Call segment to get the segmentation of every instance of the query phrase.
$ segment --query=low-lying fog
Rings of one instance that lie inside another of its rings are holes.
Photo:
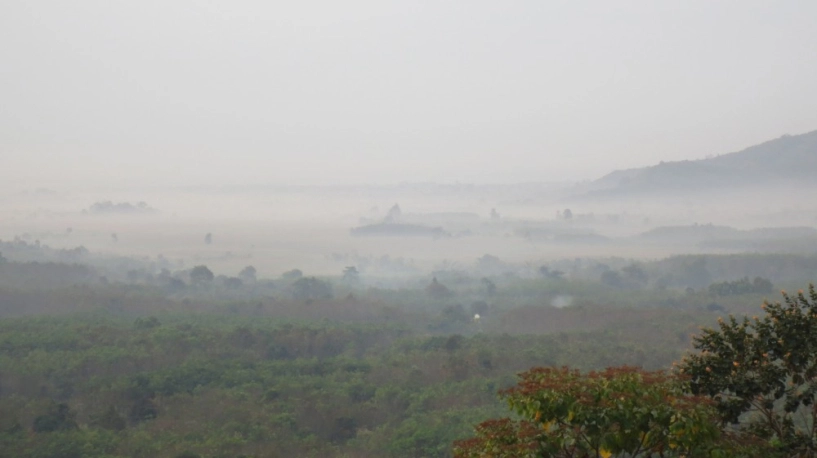
[[[528,184],[495,186],[414,184],[392,186],[207,188],[51,190],[42,189],[8,192],[0,197],[0,241],[21,240],[61,249],[83,246],[100,255],[123,255],[154,259],[162,256],[177,268],[205,264],[218,274],[235,275],[243,266],[254,265],[262,277],[274,277],[294,267],[314,275],[339,275],[345,266],[356,265],[364,273],[384,276],[425,273],[441,268],[471,269],[480,257],[489,254],[508,264],[537,266],[551,260],[580,257],[657,258],[679,253],[758,251],[798,251],[800,244],[757,245],[756,239],[768,240],[768,234],[749,231],[756,228],[799,227],[791,236],[773,234],[770,240],[813,239],[807,228],[817,226],[817,205],[808,199],[788,200],[792,196],[803,195],[804,189],[749,190],[728,194],[609,200],[576,199],[577,185],[564,184]]]

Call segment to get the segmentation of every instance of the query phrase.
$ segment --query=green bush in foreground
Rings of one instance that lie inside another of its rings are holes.
[[[681,365],[681,371],[691,377],[691,391],[696,394],[705,395],[714,400],[724,424],[735,424],[742,435],[748,438],[765,441],[787,456],[812,457],[817,455],[817,354],[817,292],[812,284],[807,295],[801,290],[794,297],[783,292],[784,302],[763,303],[765,316],[739,320],[731,316],[726,320],[719,320],[719,329],[705,329],[694,341],[694,347],[701,352],[688,356]]]
[[[494,457],[573,457],[728,456],[729,448],[717,425],[717,412],[708,400],[687,394],[685,383],[677,376],[662,371],[646,372],[636,368],[620,367],[585,374],[566,368],[535,368],[523,373],[517,386],[502,392],[512,409],[523,418],[517,421],[506,418],[484,422],[478,426],[476,438],[455,443],[455,456],[463,458]]]
[[[585,374],[567,369],[535,368],[523,373],[517,386],[501,393],[521,419],[490,420],[477,425],[475,438],[454,443],[455,456],[464,458],[491,457],[669,457],[705,456],[712,457],[759,456],[817,457],[817,290],[811,284],[807,295],[801,290],[794,297],[783,292],[784,303],[763,302],[764,317],[719,319],[718,329],[705,329],[692,341],[697,353],[684,358],[677,373],[649,372],[623,367]]]

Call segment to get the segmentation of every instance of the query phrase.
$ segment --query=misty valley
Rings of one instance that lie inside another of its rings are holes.
[[[813,417],[791,415],[812,410],[817,349],[815,294],[807,288],[817,277],[817,187],[810,178],[817,155],[817,132],[780,138],[743,151],[712,158],[615,172],[593,182],[490,185],[417,183],[386,186],[235,186],[32,189],[0,195],[0,457],[231,457],[814,456]],[[776,421],[767,431],[753,423],[755,399],[765,399],[756,409]]]

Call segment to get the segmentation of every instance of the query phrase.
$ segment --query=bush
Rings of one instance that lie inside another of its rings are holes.
[[[795,297],[783,293],[784,303],[764,303],[765,316],[739,320],[731,316],[726,320],[719,320],[718,329],[705,329],[694,341],[694,347],[701,352],[687,357],[681,365],[681,371],[691,376],[691,392],[709,397],[715,402],[724,423],[739,424],[741,433],[750,439],[761,440],[790,456],[814,456],[817,452],[817,431],[812,425],[817,424],[817,408],[814,401],[817,396],[817,293],[811,284],[807,297],[801,289]]]
[[[75,419],[75,415],[67,404],[62,403],[51,406],[45,414],[37,416],[33,423],[33,432],[42,433],[58,431],[73,430],[79,428]]]
[[[676,376],[661,371],[647,372],[627,366],[585,374],[566,368],[534,368],[520,375],[521,380],[517,386],[502,392],[511,407],[522,419],[517,421],[506,418],[483,422],[476,428],[477,438],[455,442],[455,457],[476,458],[486,456],[519,457],[600,457],[697,456],[725,449],[719,443],[720,435],[716,412],[704,399],[687,395],[685,383]]]

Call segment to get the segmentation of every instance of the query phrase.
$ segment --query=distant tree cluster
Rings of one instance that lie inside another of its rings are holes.
[[[203,265],[199,265],[194,267],[190,272],[190,280],[193,285],[201,285],[209,283],[213,281],[214,277],[213,273],[207,266]]]
[[[719,296],[724,296],[748,294],[769,294],[773,292],[774,288],[771,281],[760,277],[755,277],[751,282],[747,276],[739,280],[716,283],[709,286],[709,292]]]
[[[540,266],[538,270],[540,275],[545,278],[553,279],[558,280],[563,278],[564,272],[560,270],[556,269],[552,269],[549,267],[544,265]]]
[[[154,208],[150,207],[147,203],[141,201],[134,204],[127,202],[123,202],[115,203],[111,201],[102,201],[93,203],[86,212],[93,214],[139,214],[154,213],[158,211]]]
[[[73,248],[55,249],[45,244],[41,244],[39,240],[32,242],[27,241],[20,237],[16,237],[12,241],[4,241],[0,240],[0,248],[4,254],[6,260],[32,262],[57,262],[70,263],[87,262],[90,251],[83,246],[78,246]]]
[[[647,285],[649,279],[646,271],[641,265],[633,263],[622,268],[618,271],[610,270],[606,270],[601,274],[600,279],[601,283],[612,287],[633,289],[637,288],[641,288]]]
[[[74,430],[79,427],[75,419],[75,413],[71,411],[70,407],[64,403],[55,403],[50,405],[47,412],[36,417],[32,426],[33,431],[39,433],[59,431],[70,430]]]
[[[212,287],[229,290],[237,290],[246,284],[251,285],[255,284],[257,272],[254,266],[246,266],[236,276],[216,275],[207,265],[197,265],[190,269],[172,272],[166,268],[162,268],[156,275],[144,268],[128,270],[126,276],[128,283],[160,286],[170,293],[182,292],[188,287],[204,289]]]
[[[292,295],[295,300],[304,301],[311,301],[325,299],[330,299],[332,296],[332,288],[330,284],[315,277],[301,277],[292,284]]]
[[[426,288],[426,293],[431,297],[436,299],[440,299],[448,297],[453,294],[449,288],[438,281],[436,277],[434,277],[431,282]]]

